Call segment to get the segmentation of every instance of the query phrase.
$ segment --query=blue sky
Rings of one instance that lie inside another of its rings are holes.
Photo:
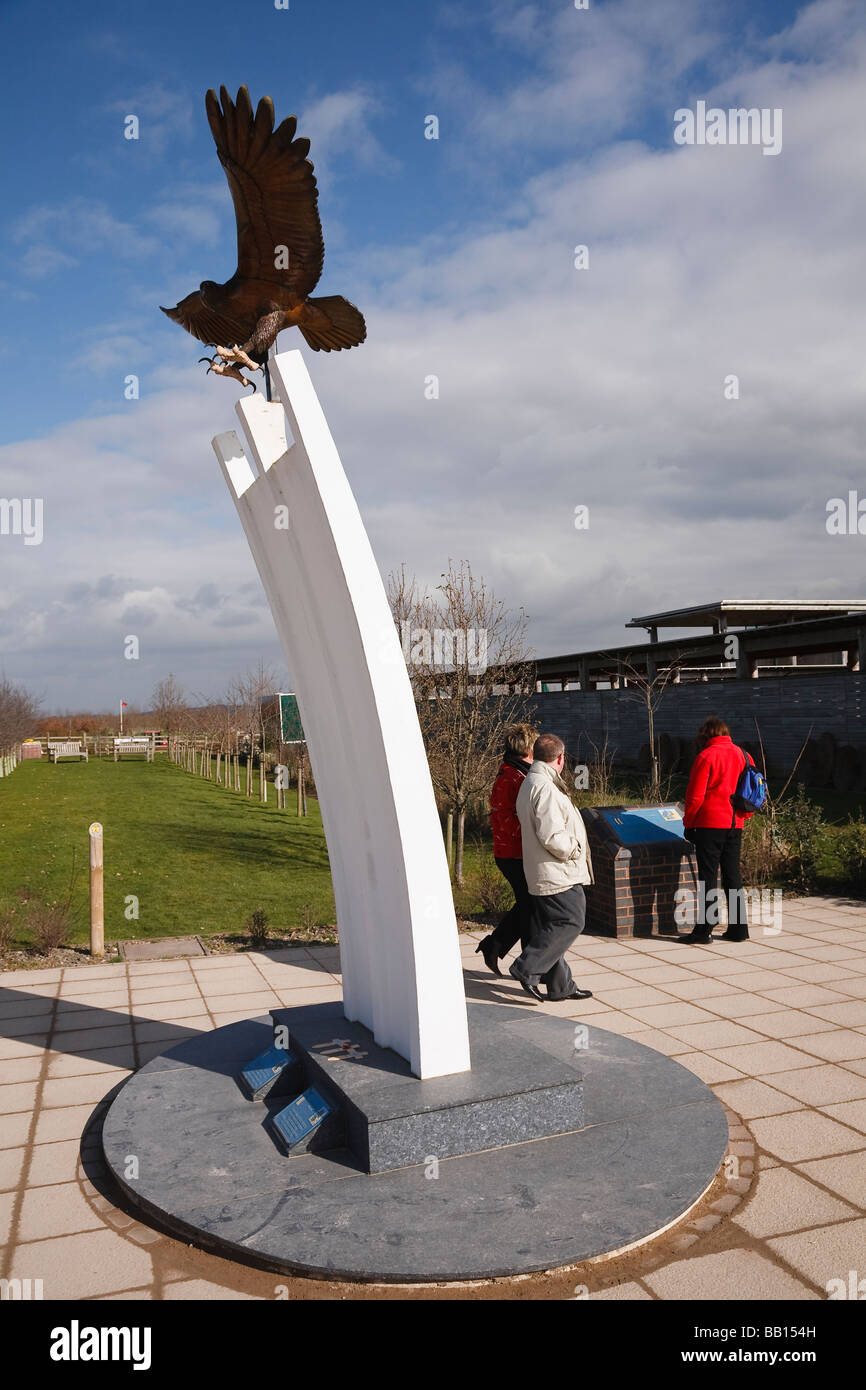
[[[278,119],[295,112],[317,170],[327,255],[320,293],[344,293],[368,315],[369,343],[350,354],[306,355],[385,574],[400,563],[432,583],[450,558],[468,559],[509,605],[529,610],[531,643],[540,654],[616,641],[631,614],[730,594],[856,596],[862,592],[862,538],[826,537],[825,500],[862,480],[863,137],[860,115],[866,18],[853,0],[812,3],[592,0],[588,12],[567,3],[408,4],[291,0],[291,5],[153,2],[141,7],[0,5],[7,110],[20,113],[6,159],[3,200],[0,497],[44,497],[45,539],[39,547],[0,535],[0,667],[44,696],[45,708],[113,707],[120,695],[145,706],[154,683],[172,669],[189,690],[217,695],[234,670],[281,659],[257,579],[211,455],[210,436],[232,426],[237,386],[204,378],[197,344],[158,312],[209,278],[226,279],[235,268],[233,211],[204,114],[204,90],[221,83],[274,97]],[[785,110],[784,150],[676,148],[672,112],[701,99]],[[734,407],[720,396],[725,373],[740,374],[743,395]],[[591,270],[582,276],[572,266],[575,243],[591,245]],[[123,661],[123,636],[140,633],[141,661]],[[574,505],[591,506],[590,532],[574,533]],[[440,400],[423,399],[427,374],[441,377]],[[426,114],[439,116],[440,140],[423,139]],[[140,377],[140,400],[124,401],[124,378]],[[740,545],[753,556],[747,572],[727,560]],[[139,116],[140,139],[123,139],[125,115]]]

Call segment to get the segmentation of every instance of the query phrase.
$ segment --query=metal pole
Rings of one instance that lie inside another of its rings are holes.
[[[104,953],[104,895],[103,872],[103,827],[98,821],[89,826],[90,854],[90,949],[92,957],[102,957]]]

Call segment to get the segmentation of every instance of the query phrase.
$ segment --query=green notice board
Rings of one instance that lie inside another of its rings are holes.
[[[279,693],[280,711],[281,739],[284,743],[304,742],[305,738],[299,713],[297,699],[294,693]]]

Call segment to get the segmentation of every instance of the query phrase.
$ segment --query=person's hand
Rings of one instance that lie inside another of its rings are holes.
[[[695,843],[695,829],[693,828],[684,828],[683,834],[685,839],[691,843]]]

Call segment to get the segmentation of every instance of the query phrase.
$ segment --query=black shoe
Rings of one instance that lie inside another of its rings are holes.
[[[525,992],[533,997],[540,1002],[547,1002],[545,995],[543,994],[537,984],[533,984],[516,971],[515,965],[513,963],[508,970],[513,979],[518,981]]]
[[[564,996],[548,997],[549,1002],[558,1002],[566,1000],[584,1000],[593,997],[592,992],[588,990],[582,990],[575,985],[571,993]]]
[[[710,944],[714,939],[709,932],[692,931],[690,934],[679,938],[682,943],[687,944]]]
[[[736,943],[746,941],[750,939],[748,932],[747,930],[744,934],[732,934],[727,931],[716,939],[720,941]]]
[[[501,976],[502,973],[499,967],[499,954],[497,945],[493,938],[492,933],[481,941],[478,945],[475,953],[482,953],[485,963],[490,970],[497,975]]]

